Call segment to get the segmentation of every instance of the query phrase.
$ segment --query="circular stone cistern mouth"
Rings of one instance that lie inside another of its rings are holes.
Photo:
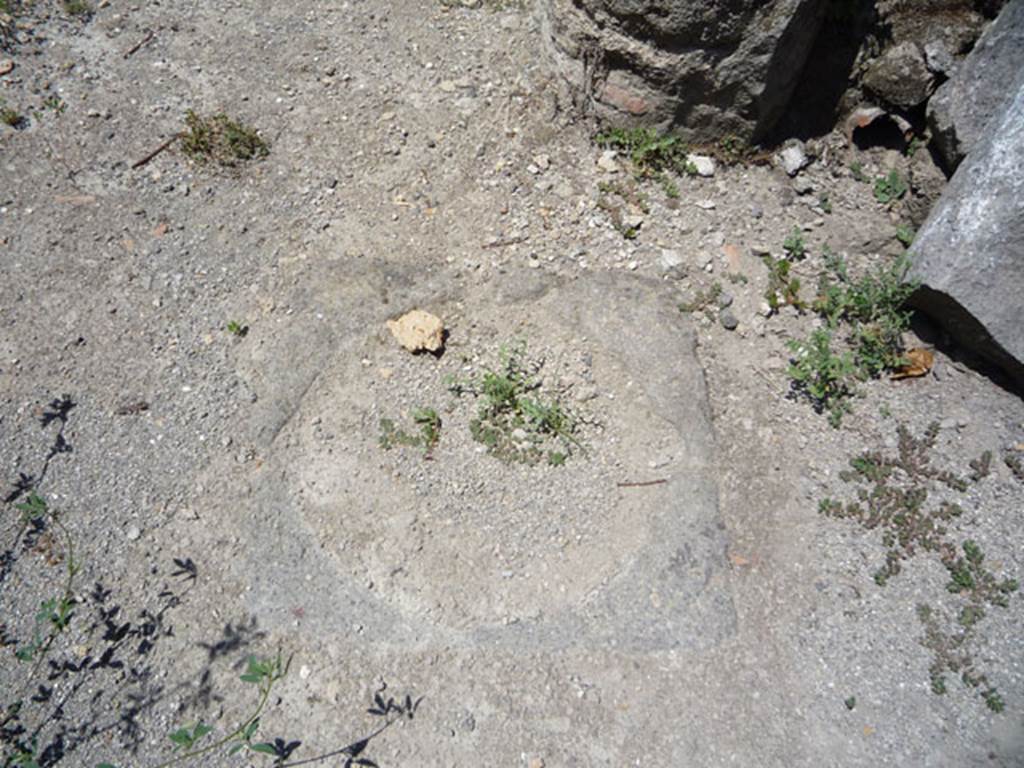
[[[251,555],[260,564],[252,592],[256,611],[266,622],[292,625],[299,614],[306,627],[384,643],[645,649],[708,648],[733,633],[735,620],[724,567],[724,542],[711,466],[711,433],[702,378],[687,322],[651,294],[636,294],[637,279],[601,279],[595,285],[558,287],[527,305],[484,303],[474,311],[476,332],[460,350],[458,328],[452,333],[453,346],[443,359],[426,359],[383,344],[377,360],[341,362],[318,378],[334,384],[308,392],[279,452],[268,460],[266,484],[255,492],[260,516],[275,519],[288,538]],[[464,395],[453,398],[440,369],[470,358],[485,363],[494,338],[509,326],[526,330],[545,366],[563,371],[582,359],[597,395],[571,405],[586,418],[579,449],[557,463],[502,460],[473,436],[480,403]],[[441,438],[426,451],[409,432],[388,451],[377,428],[386,412],[401,420],[424,401],[436,405]],[[654,343],[621,337],[656,327]],[[611,307],[639,317],[628,323]]]

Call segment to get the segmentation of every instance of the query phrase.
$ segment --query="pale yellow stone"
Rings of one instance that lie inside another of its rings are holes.
[[[412,352],[424,350],[434,352],[440,349],[443,345],[444,326],[440,318],[422,310],[417,309],[409,312],[397,319],[387,321],[387,327],[398,342],[406,349]]]

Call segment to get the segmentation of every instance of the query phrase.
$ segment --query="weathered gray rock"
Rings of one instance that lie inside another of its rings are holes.
[[[933,316],[965,347],[1004,368],[1019,385],[1024,386],[1024,82],[1013,98],[987,126],[985,137],[977,143],[961,165],[910,249],[913,263],[912,275],[923,283],[912,302]]]
[[[926,63],[921,51],[914,42],[905,42],[889,49],[879,58],[874,60],[864,76],[863,83],[872,95],[889,105],[903,109],[910,109],[923,103],[931,93],[934,82],[934,78]]]
[[[987,123],[1000,109],[1024,77],[1024,0],[1011,0],[958,68],[954,77],[939,87],[928,103],[928,121],[935,145],[949,169],[954,169],[982,138]]]
[[[574,87],[584,107],[593,107],[601,116],[620,123],[638,122],[676,130],[690,139],[712,139],[728,134],[755,140],[771,129],[785,108],[822,21],[824,0],[734,0],[713,4],[700,0],[539,0],[542,34],[548,46],[554,66]]]

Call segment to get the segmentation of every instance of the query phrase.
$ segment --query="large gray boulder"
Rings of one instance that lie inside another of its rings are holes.
[[[748,140],[760,138],[775,124],[785,108],[821,24],[825,3],[821,0],[724,0],[712,4],[702,0],[539,0],[543,34],[556,69],[575,87],[587,105],[612,122],[649,124],[674,129],[691,140],[713,140],[728,133]]]
[[[963,159],[981,141],[987,124],[1014,92],[1014,84],[1019,82],[1024,74],[1024,0],[1011,0],[984,34],[951,79],[938,88],[928,103],[927,116],[935,145],[948,169],[955,169]]]
[[[911,301],[938,320],[965,347],[1004,368],[1019,386],[1024,387],[1024,81],[1019,80],[1015,95],[987,125],[984,137],[977,140],[922,228],[912,248],[913,276],[923,284]]]

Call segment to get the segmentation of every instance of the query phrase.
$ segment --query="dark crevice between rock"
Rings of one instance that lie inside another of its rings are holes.
[[[843,112],[848,111],[855,105],[844,103],[844,99],[857,78],[855,68],[858,54],[870,35],[883,36],[887,33],[879,24],[875,0],[831,0],[826,17],[784,113],[764,142],[769,145],[778,145],[790,138],[805,140],[822,136],[833,130]]]
[[[952,360],[960,363],[989,379],[998,386],[1018,397],[1024,398],[1024,367],[996,341],[980,322],[956,300],[944,293],[922,285],[909,299],[909,305],[921,313],[914,316],[913,330],[922,341],[935,347]],[[978,350],[980,354],[974,354],[968,350]],[[939,331],[933,321],[942,327]]]

